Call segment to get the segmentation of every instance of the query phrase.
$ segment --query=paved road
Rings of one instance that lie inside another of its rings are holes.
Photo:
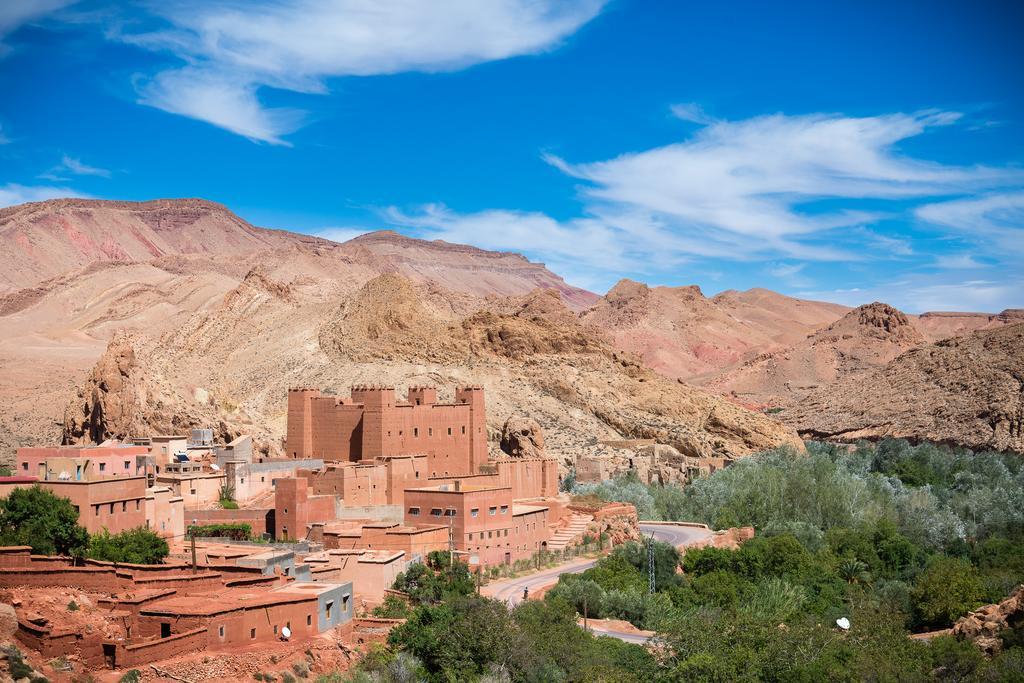
[[[537,590],[557,583],[559,575],[567,573],[581,573],[596,564],[596,560],[577,560],[572,562],[526,576],[492,583],[483,588],[482,593],[493,598],[506,601],[509,605],[514,606],[522,602],[524,589],[528,587],[531,594],[535,594]],[[675,526],[664,524],[640,524],[640,530],[646,536],[653,535],[656,540],[672,544],[680,548],[709,537],[713,533],[703,528]],[[633,633],[608,630],[591,629],[595,634],[611,636],[627,642],[642,644],[647,641],[647,637]]]

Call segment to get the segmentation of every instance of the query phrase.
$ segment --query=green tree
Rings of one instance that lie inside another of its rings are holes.
[[[79,557],[83,555],[88,544],[88,532],[78,524],[79,513],[67,498],[58,497],[48,490],[36,485],[29,488],[13,490],[6,498],[0,499],[0,545],[29,545],[36,554],[62,554]]]
[[[984,587],[977,569],[964,559],[950,557],[937,557],[916,580],[912,593],[917,623],[922,626],[933,628],[942,628],[950,626],[955,620],[983,604],[985,595]]]
[[[90,558],[103,561],[136,564],[160,564],[169,553],[167,541],[154,532],[142,526],[112,535],[105,529],[101,532],[90,537],[87,554]]]

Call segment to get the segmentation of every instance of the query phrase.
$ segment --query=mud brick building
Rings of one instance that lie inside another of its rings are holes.
[[[287,424],[286,453],[290,458],[305,459],[318,458],[326,461],[371,462],[379,456],[426,454],[428,476],[443,476],[478,472],[487,459],[487,436],[485,416],[484,391],[481,387],[461,387],[456,390],[454,404],[438,404],[436,388],[430,387],[410,387],[405,401],[397,400],[393,386],[352,386],[350,399],[323,394],[317,389],[299,388],[289,390]]]

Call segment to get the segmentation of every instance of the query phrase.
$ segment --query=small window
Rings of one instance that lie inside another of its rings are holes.
[[[473,533],[469,533],[468,536],[468,540],[471,541],[473,540]]]
[[[261,480],[260,478],[261,483],[264,483],[265,481],[265,476],[261,476]]]
[[[97,505],[95,507],[95,515],[98,516],[99,516],[100,512],[100,507],[101,506]]]
[[[127,503],[126,501],[122,501],[122,512],[126,512],[127,510]]]
[[[432,436],[432,428],[428,428],[428,437]]]
[[[334,602],[332,601],[327,601],[325,608],[325,615],[328,621],[332,618],[332,613]]]
[[[504,536],[507,537],[508,535],[508,529],[505,529],[504,532]]]
[[[106,465],[105,463],[99,463],[99,471],[101,471],[101,472],[105,471]]]
[[[508,507],[507,505],[504,505],[500,506],[500,513],[505,515],[508,511]]]
[[[242,477],[240,483],[243,484],[245,483],[245,479],[243,478]]]
[[[454,509],[446,509],[444,515],[445,516],[452,517],[456,516],[456,510]]]
[[[27,471],[28,469],[28,464],[27,462],[23,462],[22,465],[23,470]]]
[[[254,628],[250,629],[250,637],[251,639],[255,639],[256,637],[256,630],[257,629]]]
[[[124,469],[126,470],[130,470],[130,461],[124,461]]]
[[[414,437],[418,437],[418,427],[415,427],[413,431],[413,435]]]
[[[447,429],[447,435],[450,436],[452,435],[452,429],[453,428],[449,427]]]
[[[461,432],[464,436],[466,432],[466,429],[464,425],[461,428]]]
[[[222,624],[218,629],[218,634],[220,638],[224,638],[225,634],[225,628]]]
[[[196,495],[196,489],[190,489],[190,494],[192,495]]]
[[[488,539],[492,538],[492,531],[488,531]]]
[[[412,516],[418,516],[420,513],[420,508],[418,507],[410,507],[408,511],[408,514]]]
[[[431,515],[436,517],[440,517],[442,514],[442,510],[439,508],[432,508],[431,511]]]
[[[141,501],[137,499],[136,502],[136,511],[139,511],[140,509]]]
[[[114,513],[114,503],[110,503],[109,506],[109,513],[112,514]]]
[[[307,626],[311,626],[312,624],[312,615],[307,615]]]
[[[283,511],[284,514],[287,514],[288,512],[288,508],[284,508]]]
[[[471,517],[477,517],[479,514],[479,508],[475,508],[471,509]]]
[[[350,598],[350,594],[346,594],[342,596],[342,606],[343,612],[347,612]]]
[[[495,506],[491,506],[490,508],[489,506],[489,515],[493,516],[497,513],[497,509]]]

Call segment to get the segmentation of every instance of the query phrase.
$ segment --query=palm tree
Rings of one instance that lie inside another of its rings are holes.
[[[842,579],[851,584],[858,584],[870,582],[870,575],[868,571],[868,567],[865,563],[854,557],[845,557],[840,563],[837,569],[839,575]]]

